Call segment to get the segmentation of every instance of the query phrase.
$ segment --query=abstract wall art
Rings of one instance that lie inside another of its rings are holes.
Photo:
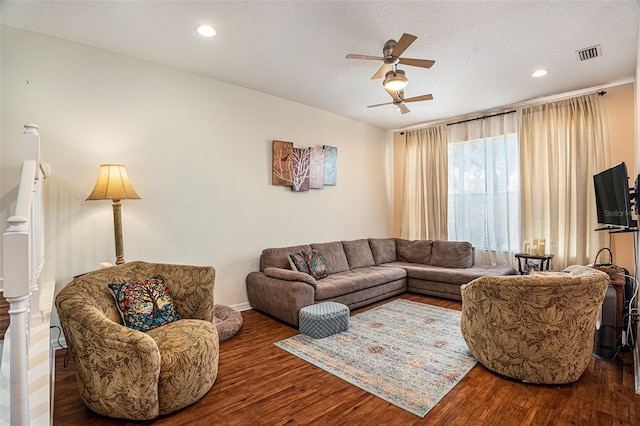
[[[272,185],[290,186],[294,192],[308,191],[310,189],[321,189],[326,185],[336,185],[337,165],[337,148],[329,146],[320,147],[296,148],[292,142],[273,140],[272,151]],[[326,163],[329,158],[329,164]]]
[[[325,145],[323,148],[324,152],[324,184],[333,186],[337,184],[337,148],[335,147]]]
[[[325,166],[324,157],[324,148],[314,147],[316,148],[310,148],[310,158],[311,164],[309,176],[309,187],[312,189],[322,189],[324,186],[324,170]]]
[[[297,148],[293,147],[293,175],[292,190],[297,192],[302,191],[309,191],[309,175],[311,167],[311,156],[309,148]]]
[[[273,154],[272,181],[272,185],[285,185],[289,186],[292,185],[293,179],[292,177],[293,173],[293,142],[288,142],[273,140],[272,156]]]

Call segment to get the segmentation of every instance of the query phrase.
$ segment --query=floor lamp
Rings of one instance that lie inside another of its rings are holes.
[[[117,265],[125,263],[124,259],[122,230],[121,207],[121,200],[126,199],[139,199],[141,198],[135,191],[127,175],[125,165],[109,164],[100,165],[100,172],[98,180],[92,192],[85,200],[112,200],[114,223],[116,262]]]

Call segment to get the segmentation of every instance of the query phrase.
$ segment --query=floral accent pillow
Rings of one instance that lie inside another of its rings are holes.
[[[126,327],[145,332],[160,326],[180,319],[179,315],[175,309],[169,289],[161,276],[156,276],[152,278],[128,283],[112,283],[107,285],[114,297],[117,308]]]
[[[326,260],[322,254],[318,249],[313,249],[304,253],[305,261],[309,270],[310,275],[317,280],[324,278],[328,275],[327,272]]]
[[[311,274],[310,273],[309,269],[305,260],[304,252],[300,252],[298,253],[292,254],[288,256],[291,269],[295,271],[302,272],[307,274]]]

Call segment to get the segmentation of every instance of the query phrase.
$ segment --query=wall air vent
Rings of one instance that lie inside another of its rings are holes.
[[[576,51],[577,60],[581,62],[592,59],[602,56],[601,49],[600,45],[593,46],[582,49]]]

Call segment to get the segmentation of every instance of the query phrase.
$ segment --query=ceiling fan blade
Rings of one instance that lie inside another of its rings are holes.
[[[397,58],[418,38],[415,36],[404,32],[400,39],[397,43],[390,56],[396,57]]]
[[[392,102],[386,102],[388,103],[383,103],[372,105],[367,106],[367,108],[380,107],[378,106],[390,105],[394,103]]]
[[[372,79],[378,79],[384,77],[387,72],[391,69],[391,65],[389,64],[383,64],[379,70],[372,76]]]
[[[355,59],[374,60],[384,60],[384,58],[379,56],[362,55],[356,54],[348,54],[346,57],[346,58],[351,59]]]
[[[435,62],[436,61],[430,60],[417,59],[409,58],[400,58],[399,61],[400,64],[408,65],[413,66],[425,68],[431,68]]]
[[[427,95],[423,95],[409,98],[404,99],[404,102],[416,102],[421,101],[432,100],[433,98],[432,94],[425,94]]]
[[[402,114],[405,114],[410,112],[409,108],[403,103],[402,103],[398,105],[398,108]]]
[[[400,93],[399,95],[398,91],[393,90],[389,90],[385,88],[385,90],[395,101],[401,100]]]

